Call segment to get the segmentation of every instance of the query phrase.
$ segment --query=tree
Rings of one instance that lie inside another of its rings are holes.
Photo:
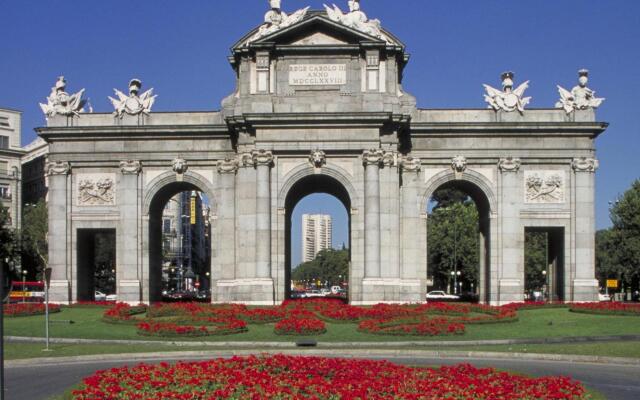
[[[525,291],[541,290],[546,283],[546,276],[541,272],[547,269],[548,261],[547,249],[548,239],[548,232],[526,231],[525,234]]]
[[[620,252],[620,248],[618,245],[617,233],[612,229],[604,229],[596,232],[596,270],[597,278],[602,285],[604,285],[608,279],[621,279],[624,274],[624,268],[620,263],[621,257]]]
[[[319,252],[315,259],[309,262],[304,263],[300,265],[292,271],[292,280],[297,281],[314,281],[318,280],[323,283],[328,282],[330,286],[336,285],[340,285],[344,279],[348,276],[349,258],[349,249],[344,249],[340,250],[328,249]]]
[[[5,261],[9,261],[10,265],[14,265],[17,260],[18,253],[17,238],[17,234],[10,226],[10,218],[9,211],[5,208],[0,206],[0,267],[5,268],[5,277],[8,282],[15,278],[15,270],[9,268],[5,265]]]
[[[636,180],[632,185],[630,189],[626,191],[616,203],[611,210],[611,219],[613,223],[612,233],[612,237],[606,239],[613,241],[615,249],[615,264],[617,264],[620,272],[620,278],[631,284],[633,280],[637,286],[640,276],[640,180]]]
[[[468,195],[464,192],[454,188],[444,188],[436,191],[432,196],[431,201],[437,203],[433,210],[440,208],[447,208],[454,204],[461,203],[465,203],[472,202]]]
[[[27,205],[24,209],[22,233],[22,264],[25,269],[30,272],[34,272],[35,278],[40,278],[42,272],[48,263],[48,210],[45,201],[41,199],[36,205]]]
[[[435,207],[429,218],[428,231],[428,243],[429,273],[434,279],[435,287],[445,289],[451,286],[451,271],[461,271],[460,281],[464,290],[470,290],[478,287],[479,255],[479,216],[475,204],[467,198],[464,202],[450,203],[449,207]]]

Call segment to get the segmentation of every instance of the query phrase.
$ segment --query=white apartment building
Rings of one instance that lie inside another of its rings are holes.
[[[308,262],[313,260],[320,251],[331,248],[332,240],[332,220],[330,215],[317,214],[313,215],[308,214],[304,214],[302,224],[302,262]]]

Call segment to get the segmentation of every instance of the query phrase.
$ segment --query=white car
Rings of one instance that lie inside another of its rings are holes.
[[[319,297],[324,297],[324,295],[318,290],[314,289],[306,292],[306,298]]]
[[[598,300],[601,301],[610,301],[611,299],[609,295],[610,294],[606,294],[600,293],[598,295]]]
[[[114,302],[117,301],[117,295],[115,294],[110,294],[106,296],[106,301],[110,301]]]
[[[107,297],[107,295],[101,292],[96,290],[94,294],[94,300],[97,301],[106,301]]]
[[[443,300],[447,301],[458,300],[461,298],[459,296],[455,295],[448,294],[443,291],[432,291],[428,293],[427,292],[426,299],[429,300],[438,300],[443,301]]]

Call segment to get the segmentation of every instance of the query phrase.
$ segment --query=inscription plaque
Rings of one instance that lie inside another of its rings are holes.
[[[346,85],[346,64],[301,64],[299,65],[289,65],[289,85],[294,86],[331,86]]]

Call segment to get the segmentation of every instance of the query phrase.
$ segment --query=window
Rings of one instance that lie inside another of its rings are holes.
[[[0,148],[3,149],[8,149],[9,147],[9,137],[7,136],[0,136]]]
[[[3,199],[11,199],[11,194],[9,186],[1,185],[0,186],[0,198]]]

